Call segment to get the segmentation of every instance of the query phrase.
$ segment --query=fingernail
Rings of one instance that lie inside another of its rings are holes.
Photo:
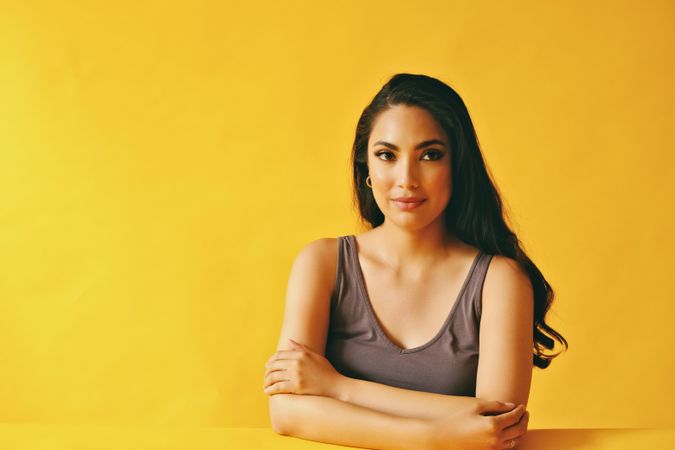
[[[505,404],[510,407],[514,407],[515,405],[515,403],[508,402],[506,403]]]

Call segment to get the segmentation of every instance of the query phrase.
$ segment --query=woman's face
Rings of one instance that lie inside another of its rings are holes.
[[[443,220],[442,214],[450,198],[452,189],[449,140],[447,135],[429,112],[419,107],[403,105],[397,105],[380,113],[374,122],[368,143],[368,164],[370,179],[375,200],[385,217],[385,221],[390,221],[403,228],[412,230],[426,227],[436,220]],[[395,200],[402,197],[411,197],[422,201],[412,203]]]

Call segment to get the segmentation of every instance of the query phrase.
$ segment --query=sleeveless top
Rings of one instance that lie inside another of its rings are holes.
[[[475,396],[476,379],[479,353],[479,328],[481,313],[482,288],[488,266],[493,256],[479,251],[453,305],[448,298],[449,313],[441,328],[433,338],[425,344],[409,349],[401,349],[387,337],[379,325],[368,296],[357,252],[357,245],[354,235],[338,236],[338,248],[335,286],[331,296],[330,318],[326,344],[326,357],[338,372],[348,377],[367,380],[402,388],[451,395]]]

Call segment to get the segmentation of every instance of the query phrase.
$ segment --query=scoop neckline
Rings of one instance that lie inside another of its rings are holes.
[[[418,346],[406,349],[402,348],[389,339],[380,324],[376,316],[369,296],[365,284],[365,279],[359,259],[356,239],[355,235],[348,235],[351,245],[351,255],[352,261],[357,270],[357,281],[358,289],[365,304],[368,312],[369,319],[377,332],[387,344],[401,354],[407,354],[420,351],[430,346],[438,340],[451,322],[454,316],[468,283],[483,252],[479,249],[462,284],[453,304],[445,320],[440,328],[434,336],[427,342]]]

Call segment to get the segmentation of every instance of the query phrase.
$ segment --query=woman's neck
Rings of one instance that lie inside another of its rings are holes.
[[[376,245],[374,250],[380,259],[392,268],[413,267],[428,267],[440,261],[445,261],[450,255],[458,250],[462,244],[454,235],[449,235],[440,224],[434,223],[422,229],[412,230],[404,229],[398,226],[389,224],[385,222],[374,230],[373,240]]]

